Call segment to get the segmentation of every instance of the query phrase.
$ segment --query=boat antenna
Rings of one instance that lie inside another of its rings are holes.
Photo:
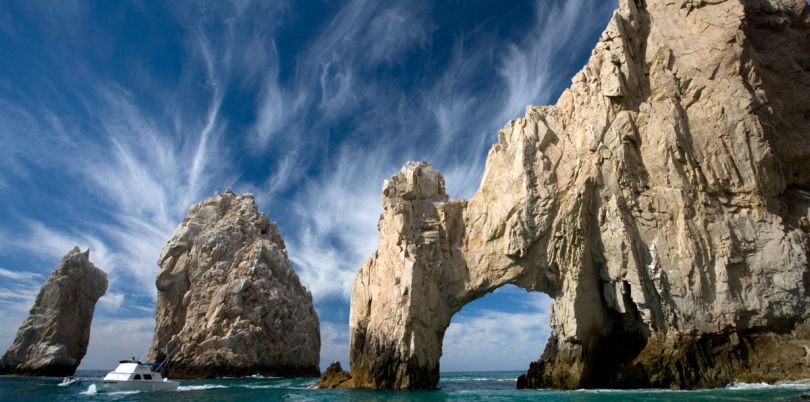
[[[155,370],[156,371],[160,370],[170,359],[170,357],[176,350],[180,345],[179,341],[178,344],[168,353],[166,355],[162,362],[159,364]]]

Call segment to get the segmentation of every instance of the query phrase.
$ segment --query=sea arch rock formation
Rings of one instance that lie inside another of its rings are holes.
[[[518,382],[521,387],[719,387],[738,377],[769,379],[810,377],[808,308],[810,239],[810,11],[803,0],[622,1],[588,61],[554,106],[528,107],[525,116],[507,123],[489,153],[481,186],[469,201],[447,199],[441,174],[427,163],[410,163],[384,184],[379,248],[358,272],[351,297],[350,334],[351,379],[344,386],[383,388],[434,388],[438,381],[442,338],[453,314],[466,303],[507,283],[552,295],[551,336],[543,355]]]

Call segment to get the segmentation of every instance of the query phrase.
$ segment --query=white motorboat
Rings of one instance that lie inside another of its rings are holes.
[[[142,391],[173,391],[177,389],[180,384],[176,381],[171,381],[162,377],[161,372],[152,370],[157,364],[146,364],[133,360],[122,360],[114,371],[108,372],[102,381],[95,381],[96,391],[101,392]]]

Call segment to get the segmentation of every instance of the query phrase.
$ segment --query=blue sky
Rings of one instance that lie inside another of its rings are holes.
[[[427,160],[444,172],[450,197],[469,197],[478,187],[487,151],[506,121],[522,115],[527,104],[552,104],[585,61],[615,7],[615,1],[592,0],[484,1],[220,1],[192,2],[92,1],[10,1],[0,7],[0,134],[0,349],[9,347],[40,286],[61,257],[75,245],[91,249],[91,260],[109,274],[110,288],[96,308],[89,350],[80,368],[108,368],[121,356],[143,355],[151,340],[158,253],[191,205],[227,187],[256,194],[261,209],[280,226],[295,270],[313,294],[322,326],[322,369],[332,360],[348,361],[348,302],[354,273],[376,247],[382,181],[408,160]],[[442,370],[523,369],[542,352],[547,336],[548,297],[508,286],[464,308],[448,328]]]

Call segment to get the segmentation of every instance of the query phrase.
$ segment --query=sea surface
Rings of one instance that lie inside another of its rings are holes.
[[[459,372],[442,374],[439,390],[428,391],[321,390],[312,388],[315,380],[311,378],[267,378],[257,377],[183,381],[177,391],[157,393],[96,393],[91,379],[100,377],[104,372],[80,372],[76,375],[84,380],[80,383],[65,387],[56,386],[62,380],[58,378],[31,378],[11,376],[0,376],[0,401],[80,401],[84,402],[107,401],[164,401],[169,402],[204,401],[423,401],[662,401],[802,401],[802,395],[810,395],[810,381],[787,382],[774,385],[758,384],[731,385],[721,389],[692,391],[652,390],[586,390],[564,391],[538,390],[516,390],[516,379],[521,372]]]

